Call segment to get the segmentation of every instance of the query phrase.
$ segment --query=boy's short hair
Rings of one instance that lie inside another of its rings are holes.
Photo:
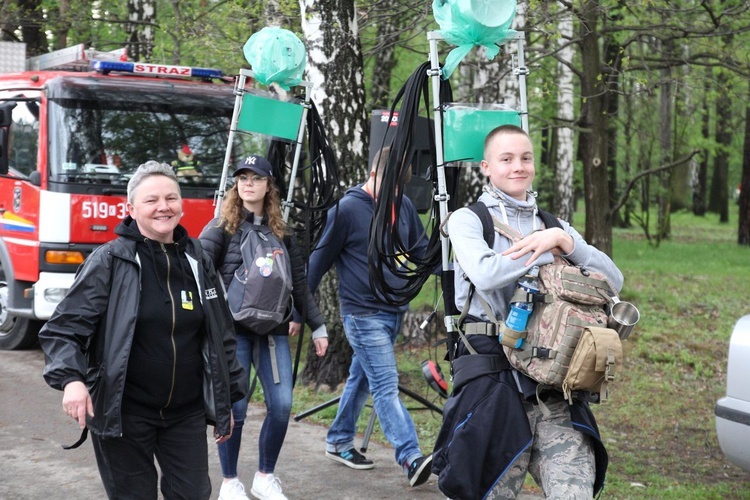
[[[391,146],[385,146],[376,153],[373,159],[370,172],[374,172],[376,175],[376,179],[379,183],[381,181],[390,157],[391,150]],[[408,168],[403,169],[400,180],[404,185],[410,182],[412,175],[412,166],[408,164]],[[399,165],[401,168],[403,165]]]
[[[380,178],[388,162],[390,154],[390,146],[385,146],[377,152],[374,156],[370,169],[371,172],[375,172],[379,179]]]
[[[506,134],[520,134],[526,136],[528,139],[529,135],[523,128],[516,125],[510,124],[505,124],[497,127],[491,130],[487,135],[484,141],[484,147],[483,152],[486,152],[488,146],[492,139],[499,135]]]

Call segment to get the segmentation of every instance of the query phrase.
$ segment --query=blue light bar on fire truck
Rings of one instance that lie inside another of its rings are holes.
[[[150,76],[160,76],[173,77],[177,76],[205,78],[220,78],[224,75],[221,70],[209,68],[202,68],[168,65],[131,62],[125,62],[93,60],[90,66],[95,70],[106,73],[111,71],[124,72]]]

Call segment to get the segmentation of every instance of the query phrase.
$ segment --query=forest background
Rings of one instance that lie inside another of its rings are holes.
[[[637,258],[682,259],[663,250],[681,234],[693,242],[714,242],[711,227],[740,248],[750,245],[750,20],[750,4],[743,0],[586,0],[552,1],[524,0],[517,3],[517,15],[511,27],[525,34],[525,65],[520,68],[511,43],[502,47],[498,56],[488,61],[485,48],[475,48],[450,77],[455,102],[500,103],[519,109],[517,72],[526,73],[529,130],[538,152],[536,187],[543,206],[579,227],[589,242],[618,259],[614,235],[623,234],[646,245]],[[266,26],[278,26],[296,32],[307,47],[306,79],[316,84],[312,98],[323,118],[345,188],[363,180],[366,176],[372,110],[387,109],[412,72],[428,58],[427,32],[438,29],[429,1],[395,0],[2,0],[0,11],[0,40],[26,42],[29,57],[80,43],[104,51],[126,47],[132,60],[220,68],[229,76],[248,66],[241,49],[251,35]],[[306,364],[299,381],[314,389],[335,390],[346,376],[350,352],[339,322],[334,276],[322,282],[319,297],[332,334],[329,356]],[[473,200],[484,182],[477,169],[461,169],[461,200]],[[677,225],[688,214],[704,228],[688,236]],[[682,357],[663,359],[649,353],[649,362],[695,365],[696,361]],[[718,360],[707,376],[724,376]],[[734,318],[722,318],[723,339]],[[453,47],[440,44],[441,59]],[[637,289],[626,286],[625,293],[638,297]],[[424,317],[420,310],[407,329]],[[725,342],[715,349],[725,354]]]

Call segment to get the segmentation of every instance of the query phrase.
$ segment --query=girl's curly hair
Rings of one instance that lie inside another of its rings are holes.
[[[236,181],[227,192],[221,208],[218,226],[224,228],[228,233],[232,235],[236,233],[240,225],[244,221],[243,210],[243,202],[238,193],[238,184]],[[267,177],[269,189],[264,198],[264,212],[268,222],[268,226],[278,239],[282,239],[285,235],[287,225],[282,216],[281,205],[281,196],[280,191],[273,177]]]

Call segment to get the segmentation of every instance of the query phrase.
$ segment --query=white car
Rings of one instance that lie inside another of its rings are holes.
[[[727,458],[736,465],[750,472],[750,315],[746,315],[736,322],[730,341],[728,360],[726,396],[718,400],[715,406],[716,429],[720,447]]]

